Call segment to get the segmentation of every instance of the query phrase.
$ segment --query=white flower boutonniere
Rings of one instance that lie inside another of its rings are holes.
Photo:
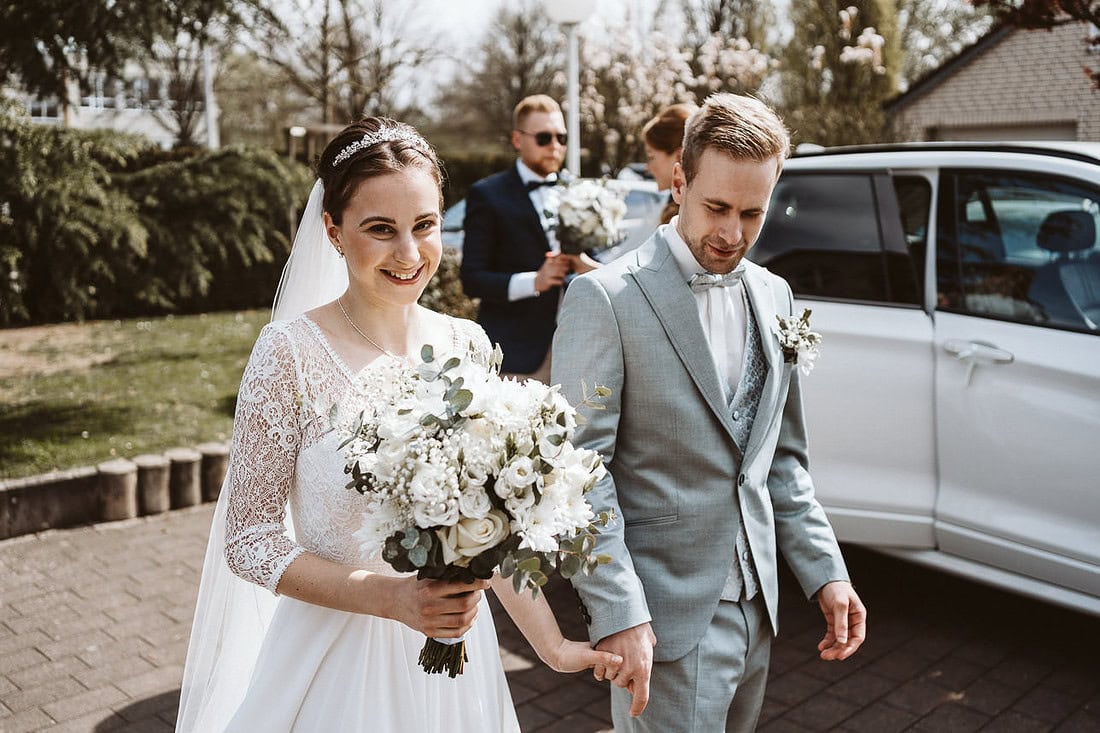
[[[809,320],[811,313],[811,309],[804,309],[800,318],[777,316],[778,324],[776,331],[784,357],[784,362],[795,364],[803,375],[808,375],[813,368],[815,361],[819,354],[819,348],[822,338],[820,334],[810,330]]]

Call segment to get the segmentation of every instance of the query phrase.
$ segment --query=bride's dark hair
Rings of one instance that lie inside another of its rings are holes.
[[[341,224],[342,214],[360,184],[371,178],[401,171],[410,167],[419,167],[429,172],[435,180],[440,190],[440,200],[442,205],[443,170],[437,154],[428,142],[410,125],[383,117],[367,117],[346,127],[328,143],[317,162],[317,174],[324,187],[323,208],[337,225]]]

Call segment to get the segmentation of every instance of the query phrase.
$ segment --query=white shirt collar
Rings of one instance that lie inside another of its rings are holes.
[[[537,182],[547,180],[553,181],[557,179],[557,173],[552,173],[545,177],[540,176],[534,172],[519,159],[517,157],[516,164],[517,171],[523,183]]]

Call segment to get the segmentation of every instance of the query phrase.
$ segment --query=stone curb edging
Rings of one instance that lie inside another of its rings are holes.
[[[132,518],[217,500],[227,470],[229,443],[211,442],[194,447],[173,448],[162,455],[146,454],[129,459],[116,458],[98,465],[10,480],[0,480],[0,540],[38,532],[104,521],[113,521]]]

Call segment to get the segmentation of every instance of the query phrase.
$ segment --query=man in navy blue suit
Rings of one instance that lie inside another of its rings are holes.
[[[492,342],[500,344],[504,354],[502,372],[519,377],[532,377],[548,383],[550,374],[550,351],[563,282],[571,271],[583,272],[590,266],[579,257],[559,254],[553,230],[559,196],[555,188],[566,150],[566,126],[558,103],[547,95],[532,95],[521,100],[514,110],[511,141],[519,156],[514,166],[477,182],[467,195],[461,277],[466,294],[480,299],[479,320]]]

